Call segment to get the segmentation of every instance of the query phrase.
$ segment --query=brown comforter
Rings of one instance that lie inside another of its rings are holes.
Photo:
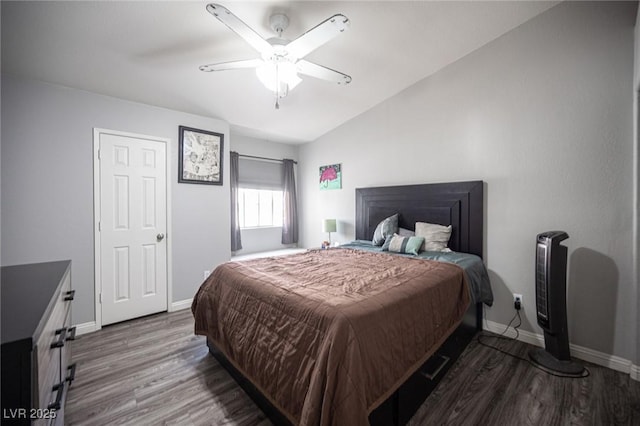
[[[397,389],[437,348],[461,321],[470,299],[463,270],[452,264],[346,249],[311,250],[295,255],[226,263],[218,267],[202,285],[193,301],[192,309],[195,319],[195,333],[207,336],[258,389],[296,425],[368,425],[368,414]]]

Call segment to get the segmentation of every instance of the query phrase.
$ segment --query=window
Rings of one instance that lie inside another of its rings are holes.
[[[283,227],[283,192],[284,182],[283,167],[281,162],[258,160],[251,158],[240,158],[238,174],[239,190],[238,188],[239,222],[240,228],[277,227]]]
[[[240,188],[238,192],[239,216],[239,228],[274,227],[281,227],[283,222],[283,191],[279,190],[256,189]]]

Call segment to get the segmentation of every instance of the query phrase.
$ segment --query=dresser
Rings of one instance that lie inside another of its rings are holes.
[[[64,403],[68,389],[75,376],[75,365],[70,364],[71,355],[69,341],[75,338],[75,327],[70,327],[71,302],[75,296],[71,287],[71,260],[1,267],[1,354],[2,358],[1,377],[2,424],[64,425]]]

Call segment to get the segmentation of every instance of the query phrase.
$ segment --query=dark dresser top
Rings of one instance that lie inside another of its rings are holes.
[[[54,294],[71,264],[71,260],[1,267],[0,277],[1,287],[0,293],[1,301],[1,344],[32,338],[38,329],[41,321],[49,309],[53,307],[52,299]]]

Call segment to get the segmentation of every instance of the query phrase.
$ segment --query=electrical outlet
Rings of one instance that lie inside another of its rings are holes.
[[[209,277],[210,273],[210,270],[205,270],[203,276],[204,280],[205,280]]]
[[[520,310],[522,306],[522,294],[513,293],[514,301],[514,307],[516,310]]]

